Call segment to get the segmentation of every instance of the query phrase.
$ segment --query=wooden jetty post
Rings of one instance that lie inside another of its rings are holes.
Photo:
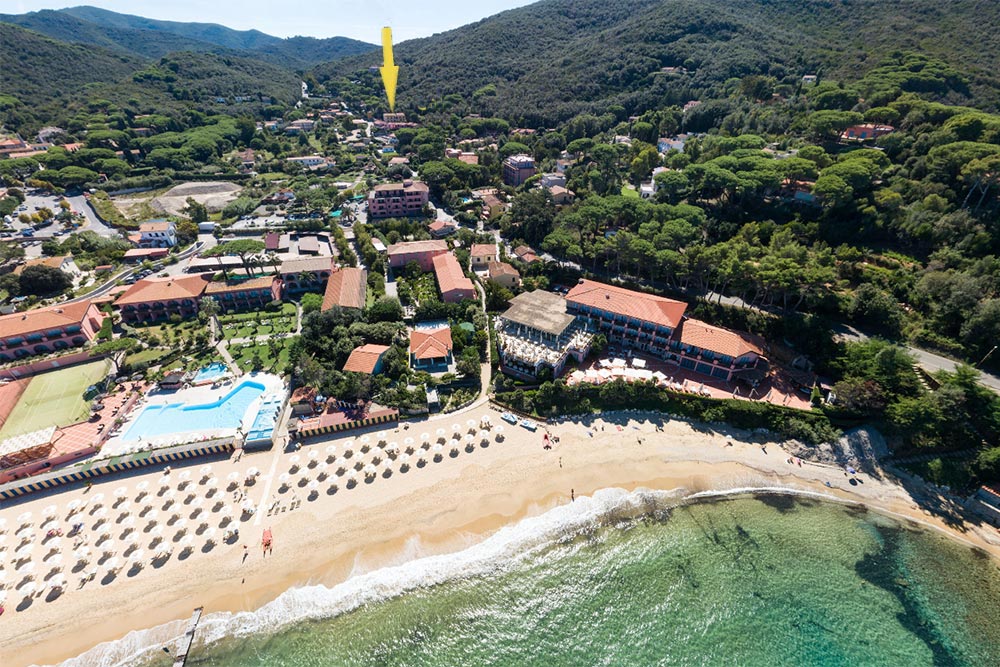
[[[185,667],[190,650],[194,640],[195,633],[203,611],[203,607],[199,607],[194,610],[189,626],[181,642],[181,647],[174,659],[173,667]]]

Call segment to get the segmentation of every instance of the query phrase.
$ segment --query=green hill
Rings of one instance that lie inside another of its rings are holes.
[[[959,86],[943,95],[948,101],[997,108],[1000,99],[1000,4],[970,0],[898,0],[890,4],[849,0],[543,0],[535,4],[505,12],[462,28],[398,45],[395,58],[400,66],[399,98],[403,104],[423,104],[452,93],[475,99],[477,110],[537,124],[552,123],[583,112],[603,113],[609,105],[620,104],[630,111],[706,97],[726,97],[727,80],[754,74],[772,75],[780,82],[796,84],[804,73],[855,81],[897,49],[924,53],[951,65],[968,79],[968,91]],[[363,76],[369,65],[378,64],[379,54],[368,54],[317,67],[314,74],[321,83]],[[687,73],[662,73],[663,67],[686,67]]]
[[[308,37],[278,38],[256,30],[241,31],[214,24],[165,21],[118,13],[89,6],[80,6],[55,11],[46,10],[17,15],[0,15],[0,21],[21,26],[62,41],[87,44],[152,58],[158,58],[175,51],[210,52],[243,57],[253,57],[288,68],[302,70],[317,64],[377,49],[375,45],[343,37],[320,39]]]

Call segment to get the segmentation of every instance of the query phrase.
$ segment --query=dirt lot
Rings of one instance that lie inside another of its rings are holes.
[[[237,197],[241,187],[235,184],[226,182],[193,182],[178,185],[163,193],[153,197],[134,195],[115,198],[115,204],[124,215],[132,217],[150,217],[150,215],[183,215],[182,211],[186,206],[186,199],[190,197],[205,205],[211,213],[220,211],[230,202]]]

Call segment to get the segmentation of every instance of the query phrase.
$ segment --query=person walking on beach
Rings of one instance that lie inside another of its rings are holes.
[[[248,546],[247,545],[243,545],[243,557],[242,562],[245,562],[246,560],[249,556]]]
[[[575,489],[571,488],[571,502],[575,502]]]

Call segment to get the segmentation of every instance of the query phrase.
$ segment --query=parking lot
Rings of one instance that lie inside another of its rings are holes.
[[[5,220],[1,234],[6,238],[19,238],[41,240],[63,235],[67,233],[63,228],[62,224],[53,219],[47,224],[41,223],[45,226],[39,226],[34,223],[23,223],[17,218],[23,214],[32,215],[44,208],[48,208],[54,215],[61,212],[59,204],[63,197],[51,195],[26,194],[26,199],[19,208],[14,211],[10,217],[10,221]],[[24,234],[25,230],[31,230],[31,234]]]

